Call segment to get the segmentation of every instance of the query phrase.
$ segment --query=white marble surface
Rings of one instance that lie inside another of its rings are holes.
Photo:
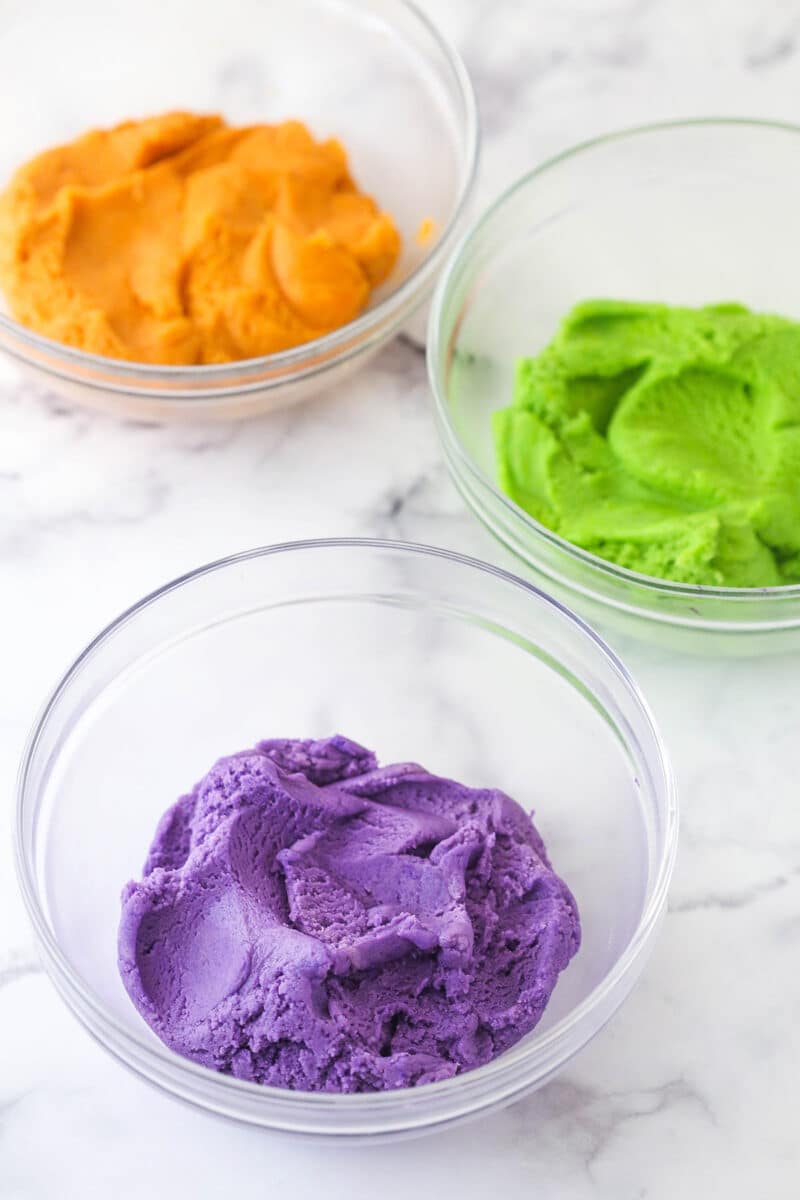
[[[798,663],[785,659],[736,663],[666,658],[641,646],[621,647],[652,702],[671,747],[683,801],[682,845],[667,923],[643,981],[607,1030],[547,1089],[475,1126],[400,1146],[335,1151],[232,1127],[163,1098],[123,1071],[76,1025],[41,972],[13,878],[9,840],[15,767],[24,734],[45,691],[91,635],[135,597],[202,561],[262,542],[342,533],[412,538],[497,558],[497,552],[463,508],[445,475],[435,438],[421,355],[397,341],[347,390],[286,413],[237,427],[163,429],[119,424],[65,409],[54,398],[20,386],[4,367],[0,376],[0,664],[0,773],[0,1196],[5,1200],[220,1196],[240,1187],[252,1195],[351,1198],[486,1194],[554,1200],[690,1200],[714,1196],[788,1199],[798,1195],[797,1081],[800,1076],[800,807],[797,802]],[[486,200],[526,167],[564,146],[604,130],[670,116],[721,113],[799,119],[800,0],[428,0],[426,7],[460,43],[479,92],[485,136],[480,199]],[[358,470],[352,470],[353,436],[358,435]]]

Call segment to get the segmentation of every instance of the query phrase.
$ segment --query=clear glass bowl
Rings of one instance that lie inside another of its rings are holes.
[[[338,136],[347,147],[356,181],[394,215],[404,239],[403,252],[390,280],[374,293],[369,309],[353,322],[321,338],[285,352],[230,364],[194,367],[145,366],[88,354],[37,335],[0,313],[0,346],[51,390],[80,403],[135,419],[242,417],[289,404],[342,379],[403,326],[428,295],[457,232],[472,189],[478,152],[478,127],[472,86],[459,56],[415,5],[399,0],[232,0],[219,4],[199,4],[194,0],[145,0],[118,4],[89,0],[78,11],[49,2],[13,3],[3,17],[0,62],[4,99],[3,133],[0,137],[0,187],[29,156],[91,128],[175,108],[222,112],[233,124],[303,118],[318,136]],[[435,221],[435,235],[422,247],[413,236],[424,218]],[[70,88],[52,88],[67,69]]]
[[[21,766],[15,836],[20,883],[48,971],[67,1004],[102,1045],[143,1078],[186,1101],[254,1125],[333,1138],[387,1137],[438,1128],[511,1101],[548,1080],[599,1031],[628,993],[642,968],[664,907],[677,843],[677,799],[663,746],[646,705],[623,666],[586,626],[551,599],[507,572],[443,551],[398,543],[352,540],[298,543],[261,549],[203,567],[138,603],[96,638],[58,684],[33,732]],[[124,991],[116,966],[116,933],[122,884],[138,875],[160,813],[220,756],[271,735],[321,736],[338,730],[374,748],[383,762],[411,759],[470,784],[499,786],[535,812],[555,865],[576,895],[583,923],[583,946],[559,981],[542,1023],[527,1037],[491,1064],[442,1083],[369,1095],[310,1094],[254,1085],[204,1069],[168,1051],[143,1022]]]
[[[800,243],[792,236],[800,197],[800,129],[762,122],[713,120],[659,125],[609,136],[571,150],[523,177],[484,214],[461,241],[439,283],[431,310],[427,355],[439,429],[448,466],[464,498],[492,534],[529,567],[537,579],[595,622],[690,649],[749,652],[800,646],[800,586],[756,589],[711,588],[670,583],[621,568],[567,542],[537,522],[500,491],[496,481],[490,414],[510,403],[515,360],[538,352],[552,337],[562,316],[578,301],[592,297],[649,300],[691,305],[730,300],[800,319]]]

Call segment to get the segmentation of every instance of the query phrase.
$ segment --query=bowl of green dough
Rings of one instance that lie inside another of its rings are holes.
[[[800,198],[800,128],[760,122],[712,120],[667,124],[616,134],[579,147],[527,174],[497,201],[463,239],[438,287],[431,315],[428,358],[440,434],[450,471],[465,500],[492,534],[553,592],[602,624],[687,647],[757,651],[800,646],[800,245],[791,235]]]

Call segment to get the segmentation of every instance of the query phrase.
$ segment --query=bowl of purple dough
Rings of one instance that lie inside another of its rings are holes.
[[[56,687],[31,735],[20,773],[16,830],[18,877],[48,971],[66,1003],[103,1046],[149,1083],[203,1108],[258,1126],[329,1138],[373,1139],[437,1129],[504,1105],[546,1082],[600,1030],[634,986],[664,911],[677,842],[677,803],[669,764],[648,708],[621,663],[586,625],[552,599],[508,572],[445,551],[396,543],[345,539],[268,547],[205,566],[134,605],[91,643]]]

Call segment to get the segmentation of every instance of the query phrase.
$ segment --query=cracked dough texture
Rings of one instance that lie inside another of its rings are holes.
[[[378,767],[373,753],[340,736],[319,741],[272,740],[219,761],[191,793],[178,800],[159,824],[141,880],[125,887],[119,933],[119,966],[126,989],[144,1019],[170,1048],[210,1068],[256,1082],[300,1090],[354,1092],[387,1089],[444,1079],[489,1061],[529,1032],[541,1017],[557,979],[579,946],[580,926],[574,898],[553,871],[531,817],[500,791],[471,789],[410,764]]]

